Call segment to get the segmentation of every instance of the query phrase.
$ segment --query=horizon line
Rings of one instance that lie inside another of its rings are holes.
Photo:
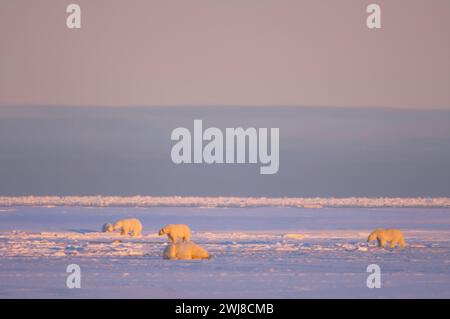
[[[74,195],[66,196],[60,196],[54,195],[44,196],[25,195],[21,196],[0,196],[0,207],[34,206],[47,207],[65,206],[80,207],[208,207],[212,208],[217,207],[243,208],[248,207],[283,207],[306,208],[339,208],[352,207],[383,208],[402,207],[406,208],[423,207],[450,208],[450,197],[329,197],[325,198],[321,197],[249,197],[227,196],[154,196],[141,195],[127,196],[119,196],[89,195],[79,196]]]

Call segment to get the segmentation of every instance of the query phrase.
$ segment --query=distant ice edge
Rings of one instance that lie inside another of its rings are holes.
[[[450,207],[450,197],[428,198],[391,198],[387,197],[373,198],[358,197],[338,198],[304,198],[282,197],[275,198],[257,197],[211,197],[167,196],[160,197],[156,196],[130,196],[126,197],[116,196],[19,196],[15,197],[5,196],[0,196],[0,207],[25,206],[41,206],[45,207],[58,206],[105,207],[296,207],[298,208],[349,207],[381,208],[386,207],[407,207],[411,208],[416,207]]]

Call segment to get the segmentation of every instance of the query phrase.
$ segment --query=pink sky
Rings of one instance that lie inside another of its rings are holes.
[[[19,105],[279,105],[376,106],[450,109],[450,0],[417,1],[302,0],[104,0],[40,1],[6,0],[0,2],[0,106]],[[382,6],[383,29],[375,31],[365,28],[366,6],[373,1]],[[82,30],[67,30],[65,7],[71,3],[78,3],[82,9]]]

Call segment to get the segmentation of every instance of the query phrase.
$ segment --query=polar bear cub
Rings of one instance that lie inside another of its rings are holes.
[[[141,235],[142,229],[143,228],[141,223],[138,219],[132,218],[128,219],[125,219],[119,220],[113,225],[109,224],[105,224],[102,229],[106,232],[118,231],[120,230],[121,231],[121,235],[130,235],[134,237],[137,237]]]
[[[209,259],[210,256],[207,250],[191,241],[186,242],[178,242],[169,244],[165,249],[163,255],[163,259],[177,259],[181,260],[202,259]]]
[[[179,240],[186,242],[190,240],[190,229],[187,225],[183,224],[170,224],[165,226],[158,232],[159,236],[166,234],[171,242],[175,243]]]
[[[400,230],[396,229],[386,229],[378,228],[373,231],[369,236],[367,241],[370,242],[376,240],[378,241],[378,245],[379,247],[383,247],[387,244],[385,243],[390,243],[390,248],[395,248],[398,243],[401,248],[404,248],[406,245],[403,234]]]

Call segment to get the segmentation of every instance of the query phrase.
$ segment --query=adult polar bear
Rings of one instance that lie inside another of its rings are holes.
[[[163,255],[164,259],[177,259],[181,260],[202,259],[209,259],[210,256],[207,250],[191,241],[186,242],[182,242],[178,241],[179,242],[169,244],[165,249]]]
[[[373,231],[369,236],[367,241],[370,242],[376,240],[378,241],[378,245],[379,247],[383,247],[388,243],[390,242],[390,248],[394,248],[399,244],[401,248],[404,248],[406,245],[403,234],[400,230],[396,229],[386,229],[378,228]]]
[[[141,223],[138,219],[134,218],[130,218],[128,219],[123,219],[119,220],[113,225],[109,224],[105,224],[103,227],[103,232],[121,231],[121,235],[130,235],[134,237],[138,237],[141,236],[142,228],[143,228]]]
[[[164,226],[159,232],[159,236],[166,234],[171,242],[175,243],[179,240],[186,242],[190,241],[190,229],[187,225],[183,224],[171,224]]]

